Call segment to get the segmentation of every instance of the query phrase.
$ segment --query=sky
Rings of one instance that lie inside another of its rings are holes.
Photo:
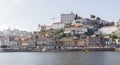
[[[119,6],[120,0],[0,0],[0,30],[8,29],[9,28],[16,28],[21,30],[32,31],[36,31],[37,29],[38,24],[43,24],[50,25],[55,22],[57,21],[58,23],[60,20],[60,14],[65,13],[69,13],[74,12],[75,14],[77,13],[78,15],[83,17],[86,18],[86,17],[89,18],[91,14],[95,15],[102,18],[103,19],[109,21],[113,21],[117,22],[119,20],[120,16],[120,8]],[[51,20],[51,18],[55,18],[53,17],[57,18],[55,20]]]

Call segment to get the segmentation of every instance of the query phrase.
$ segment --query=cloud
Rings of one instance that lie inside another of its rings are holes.
[[[3,24],[1,25],[0,26],[0,31],[1,31],[5,30],[10,28],[6,25],[4,24]]]
[[[15,26],[11,27],[7,26],[9,25],[4,24],[0,25],[0,31],[8,30],[10,27],[11,30],[16,29],[23,31],[30,31],[27,29],[22,28],[19,26]]]
[[[25,29],[20,27],[21,26],[17,26],[13,28],[15,29],[19,29],[20,30],[25,31]]]

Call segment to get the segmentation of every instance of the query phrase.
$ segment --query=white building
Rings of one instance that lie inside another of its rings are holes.
[[[73,33],[73,31],[74,29],[76,33],[81,34],[85,34],[83,33],[87,32],[87,28],[85,27],[68,27],[70,28],[66,28],[64,32],[65,33]]]
[[[0,38],[0,46],[5,45],[9,46],[13,46],[17,44],[16,43],[15,41],[9,41],[9,38],[5,37],[1,37],[3,38]]]
[[[118,30],[120,30],[120,19],[119,19],[116,26],[117,26]]]
[[[63,22],[65,24],[72,23],[75,19],[75,15],[72,11],[70,14],[61,14],[61,22]]]
[[[46,30],[48,30],[52,29],[52,26],[46,26]]]
[[[64,23],[62,22],[55,22],[57,23],[53,23],[52,28],[56,30],[57,29],[65,28],[64,27]]]
[[[116,32],[114,31],[118,30],[116,26],[104,26],[106,27],[102,27],[102,28],[98,30],[99,32],[100,30],[101,34],[105,35],[112,34],[112,32]]]
[[[39,23],[38,27],[38,31],[44,30],[48,30],[52,29],[52,26],[47,26],[44,24],[45,25],[40,25]]]

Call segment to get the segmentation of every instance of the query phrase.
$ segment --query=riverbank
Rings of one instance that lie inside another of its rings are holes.
[[[99,51],[120,51],[120,48],[85,48],[81,49],[2,49],[2,52],[67,52],[71,51],[69,52],[73,51],[71,52],[79,51],[83,52],[90,51],[96,51],[94,52]]]

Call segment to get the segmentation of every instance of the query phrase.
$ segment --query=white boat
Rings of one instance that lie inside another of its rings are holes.
[[[43,52],[44,52],[48,49],[46,47],[41,50]]]

